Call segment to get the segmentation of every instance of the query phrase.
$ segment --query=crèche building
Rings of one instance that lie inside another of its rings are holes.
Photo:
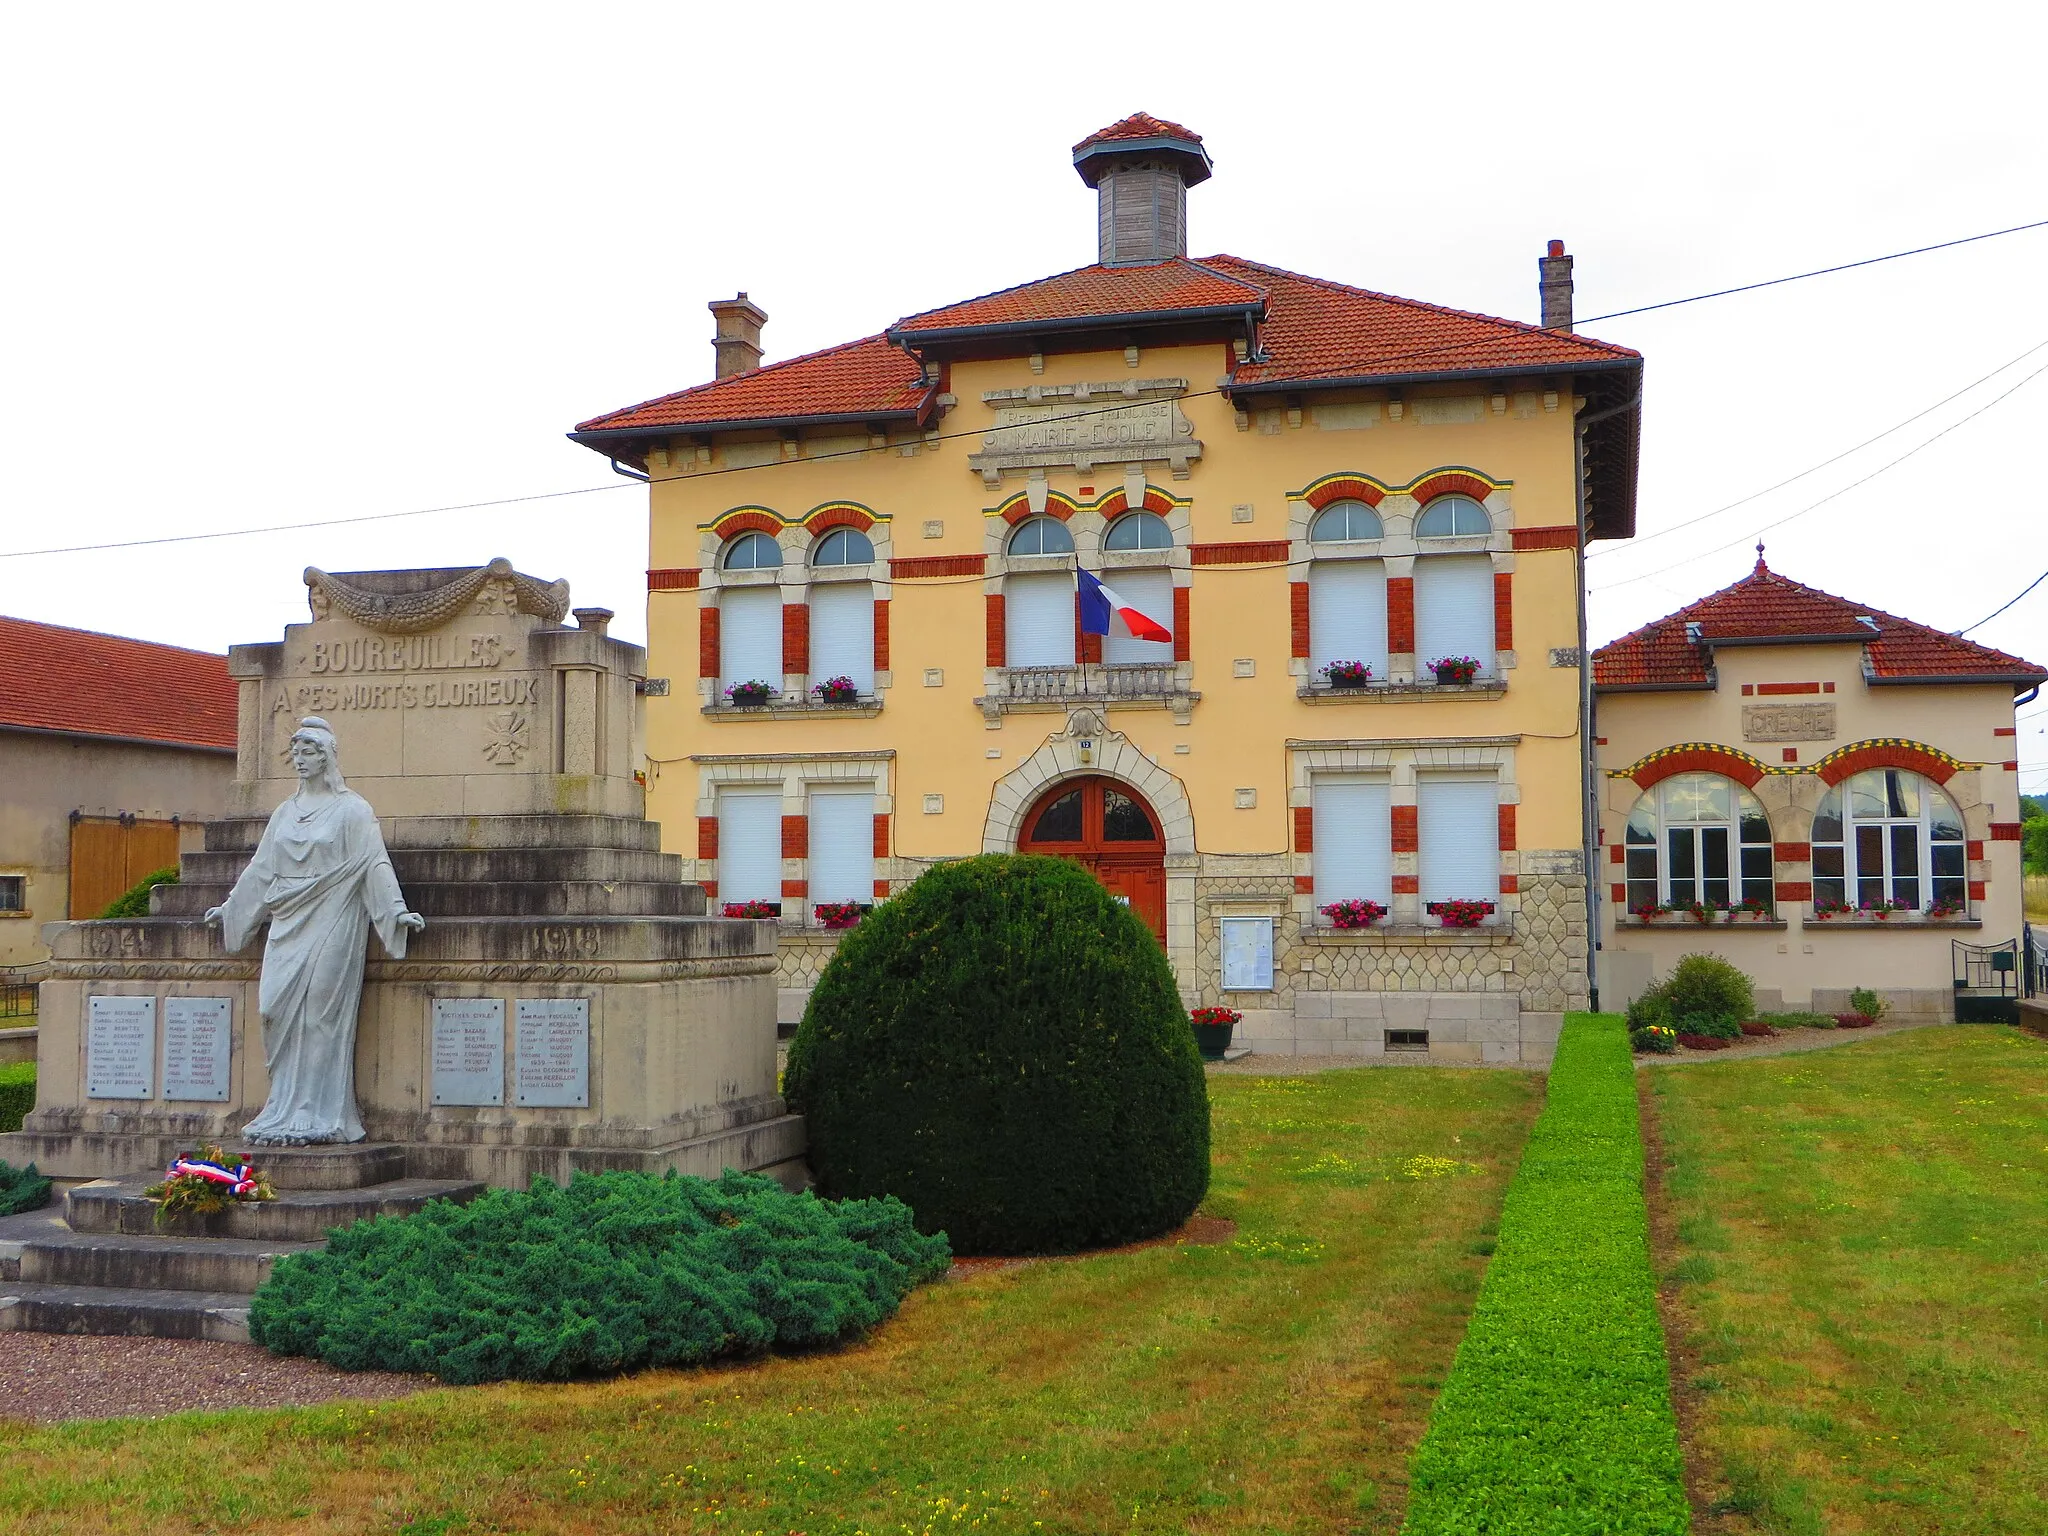
[[[763,312],[744,295],[716,304],[716,380],[582,422],[573,437],[650,482],[649,668],[671,687],[648,705],[649,807],[718,902],[780,906],[784,1016],[793,1018],[836,940],[818,908],[883,899],[935,860],[988,851],[1039,850],[1081,859],[1154,930],[1189,1000],[1244,1009],[1239,1038],[1265,1051],[1423,1050],[1445,1059],[1544,1060],[1563,1012],[1588,998],[1588,916],[1580,551],[1633,532],[1641,357],[1572,332],[1570,259],[1556,242],[1540,264],[1540,326],[1461,312],[1231,257],[1187,258],[1186,192],[1212,173],[1199,135],[1139,113],[1080,142],[1073,165],[1098,198],[1095,263],[903,318],[877,335],[762,367]],[[1077,567],[1170,635],[1090,634],[1079,618]],[[1323,908],[1356,898],[1388,909],[1370,929],[1337,930]],[[1445,902],[1481,909],[1478,927],[1445,927]]]
[[[1769,569],[1760,545],[1755,569],[1741,580],[1601,648],[1594,654],[1606,889],[1601,926],[1602,1005],[1620,1007],[1688,951],[1717,951],[1757,979],[1763,1005],[1845,1011],[1851,988],[1879,991],[1900,1017],[1953,1018],[1959,953],[2015,939],[2022,927],[2021,819],[2015,710],[2048,680],[2047,667],[1808,586]]]

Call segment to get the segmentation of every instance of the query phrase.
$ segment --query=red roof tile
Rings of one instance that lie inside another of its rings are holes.
[[[1234,369],[1233,383],[1238,386],[1489,370],[1514,371],[1640,363],[1639,352],[1573,334],[1373,292],[1227,255],[1205,258],[1201,265],[1266,289],[1270,299],[1260,337],[1266,360]]]
[[[1060,322],[1110,316],[1139,315],[1202,309],[1248,309],[1264,302],[1266,289],[1183,257],[1138,267],[1092,265],[904,318],[890,328],[890,335],[908,335],[960,328]]]
[[[0,726],[135,739],[231,750],[237,745],[237,684],[228,675],[225,656],[0,616]]]
[[[1076,153],[1093,145],[1120,140],[1158,138],[1177,138],[1199,145],[1202,141],[1201,136],[1175,123],[1139,111],[1118,122],[1096,131],[1072,147]]]
[[[919,383],[919,366],[908,354],[876,335],[850,343],[772,364],[607,413],[578,424],[577,433],[628,431],[746,421],[770,421],[816,417],[897,416],[919,412],[937,391]]]
[[[1736,583],[1602,647],[1594,653],[1594,679],[1599,687],[1710,687],[1711,652],[1714,641],[1752,641],[1781,636],[1790,641],[1819,636],[1863,637],[1867,670],[1874,679],[1898,682],[1963,678],[2009,679],[2016,685],[2048,680],[2048,670],[2002,651],[1808,587],[1769,570],[1761,558],[1752,573]],[[1688,640],[1687,625],[1699,625],[1699,644]],[[1875,621],[1875,633],[1859,622],[1865,616]]]

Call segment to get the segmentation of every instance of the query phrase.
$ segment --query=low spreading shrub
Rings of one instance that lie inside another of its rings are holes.
[[[1699,1012],[1680,1015],[1674,1024],[1681,1037],[1692,1036],[1728,1041],[1738,1038],[1742,1032],[1737,1018],[1715,1013]]]
[[[1621,1022],[1611,1016],[1573,1015],[1566,1022],[1549,1080],[1547,1107],[1533,1130],[1501,1213],[1497,1243],[1473,1316],[1412,1467],[1406,1536],[1469,1536],[1483,1531],[1531,1536],[1623,1531],[1635,1536],[1680,1536],[1691,1528],[1649,1253],[1641,1142],[1632,1066]]]
[[[528,1191],[491,1190],[466,1206],[438,1200],[415,1215],[366,1221],[334,1233],[326,1250],[282,1258],[250,1304],[250,1336],[276,1353],[314,1356],[338,1367],[432,1373],[449,1382],[558,1379],[832,1342],[864,1331],[890,1317],[913,1286],[944,1273],[950,1261],[945,1237],[920,1235],[907,1208],[894,1199],[829,1202],[789,1192],[772,1179],[729,1172],[719,1180],[609,1172],[576,1176],[566,1188],[538,1179]]]
[[[150,891],[158,884],[176,884],[180,879],[177,866],[169,866],[145,876],[143,880],[110,903],[97,914],[98,920],[126,919],[149,916],[150,908]]]
[[[1729,1038],[1718,1035],[1687,1032],[1680,1032],[1677,1037],[1678,1043],[1688,1049],[1704,1051],[1712,1051],[1728,1049],[1732,1042]]]
[[[1779,1030],[1800,1029],[1833,1029],[1837,1026],[1832,1015],[1806,1011],[1763,1012],[1757,1016],[1760,1020]]]
[[[1833,1016],[1835,1027],[1839,1029],[1860,1029],[1872,1027],[1877,1021],[1873,1016],[1862,1012],[1847,1012]]]
[[[1669,1026],[1651,1025],[1640,1029],[1630,1029],[1629,1036],[1632,1049],[1638,1052],[1662,1054],[1672,1054],[1678,1049],[1678,1037],[1676,1031]]]
[[[19,1170],[4,1162],[0,1162],[0,1217],[41,1208],[49,1202],[52,1185],[49,1179],[41,1176],[33,1164]]]
[[[35,1062],[23,1062],[0,1066],[0,1133],[17,1131],[21,1128],[24,1117],[33,1109],[36,1097],[37,1069]]]
[[[1882,1021],[1889,1012],[1890,1004],[1872,989],[1859,987],[1852,990],[1849,997],[1849,1012],[1866,1018],[1873,1022]]]
[[[894,1195],[908,1202],[925,1230],[944,1230],[958,1253],[1066,1252],[1149,1238],[1185,1222],[1208,1190],[1209,1100],[1195,1037],[1166,956],[1146,926],[1078,864],[1045,856],[993,855],[938,864],[846,934],[820,979],[789,1051],[784,1094],[807,1119],[810,1164],[822,1192],[836,1197]]]
[[[1740,1027],[1741,1034],[1746,1037],[1767,1037],[1776,1035],[1777,1031],[1769,1022],[1760,1019],[1744,1021]]]

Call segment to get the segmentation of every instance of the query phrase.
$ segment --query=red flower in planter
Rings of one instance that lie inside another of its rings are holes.
[[[1427,913],[1438,917],[1444,927],[1463,928],[1475,928],[1496,910],[1493,901],[1474,899],[1454,899],[1428,903],[1426,907]]]
[[[728,918],[760,919],[778,917],[780,913],[780,904],[763,900],[755,899],[742,902],[727,902],[722,905],[721,915]]]
[[[1481,669],[1482,664],[1477,658],[1466,656],[1436,658],[1428,664],[1438,684],[1470,685]]]
[[[1365,899],[1347,899],[1324,905],[1318,909],[1322,915],[1329,917],[1335,928],[1346,930],[1365,929],[1387,916],[1387,908],[1378,903]]]
[[[859,922],[866,909],[862,904],[852,901],[817,903],[813,909],[813,915],[818,924],[826,929],[839,930],[851,928]]]
[[[1206,1006],[1192,1010],[1190,1017],[1193,1024],[1207,1026],[1232,1025],[1242,1020],[1242,1014],[1237,1010],[1221,1006]]]

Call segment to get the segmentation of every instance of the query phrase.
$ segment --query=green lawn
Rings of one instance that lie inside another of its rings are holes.
[[[390,1404],[49,1427],[0,1425],[0,1528],[107,1536],[128,1532],[752,1532],[892,1536],[944,1532],[1395,1532],[1402,1521],[1407,1463],[1466,1324],[1502,1199],[1543,1092],[1540,1078],[1517,1072],[1368,1069],[1292,1078],[1212,1077],[1217,1164],[1206,1212],[1239,1223],[1230,1241],[1031,1264],[922,1289],[868,1343],[831,1353],[562,1388],[518,1386],[438,1391]]]
[[[1667,1273],[1679,1289],[1668,1317],[1679,1340],[1689,1459],[1712,1514],[1699,1531],[1962,1536],[2048,1531],[2048,1041],[1995,1025],[1927,1029],[1804,1055],[1659,1067],[1644,1074],[1668,1161]]]

